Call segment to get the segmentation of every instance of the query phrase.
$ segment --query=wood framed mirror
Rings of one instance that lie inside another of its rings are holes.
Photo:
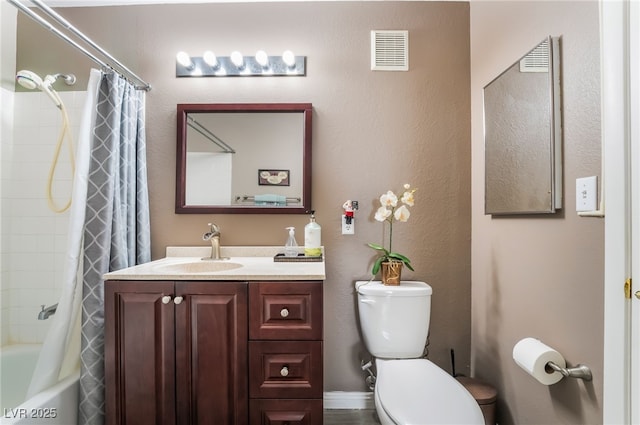
[[[198,213],[289,214],[305,214],[311,210],[312,142],[312,105],[308,103],[235,104],[177,104],[176,202],[174,211],[181,214]]]

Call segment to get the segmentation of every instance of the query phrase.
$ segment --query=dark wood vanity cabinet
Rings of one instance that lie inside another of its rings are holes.
[[[154,424],[230,424],[245,425],[248,420],[247,367],[247,284],[231,282],[147,281],[106,281],[105,286],[105,353],[106,423],[135,425]]]
[[[323,327],[322,281],[228,282],[204,281],[156,281],[110,280],[105,282],[105,365],[106,423],[110,425],[181,424],[250,425],[296,424],[321,425],[323,420]]]
[[[323,421],[323,326],[323,304],[322,282],[252,282],[249,287],[249,389],[250,425],[290,424],[321,425]]]

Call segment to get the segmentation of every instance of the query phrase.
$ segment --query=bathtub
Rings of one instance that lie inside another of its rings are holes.
[[[48,424],[65,425],[72,425],[77,423],[79,380],[80,370],[76,371],[50,388],[39,393],[27,400],[24,400],[40,350],[40,345],[11,345],[0,348],[0,402],[1,408],[0,425]]]

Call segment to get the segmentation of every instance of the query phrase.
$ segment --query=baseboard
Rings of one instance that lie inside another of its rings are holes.
[[[375,408],[373,392],[355,392],[333,391],[325,392],[324,391],[323,398],[324,409],[373,409]]]

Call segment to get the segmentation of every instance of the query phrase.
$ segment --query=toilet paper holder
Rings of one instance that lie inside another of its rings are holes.
[[[591,381],[593,376],[589,367],[585,365],[579,364],[576,367],[568,368],[561,367],[552,361],[548,361],[546,365],[548,373],[557,372],[561,373],[565,377],[569,377],[573,378],[582,379],[586,381]]]

